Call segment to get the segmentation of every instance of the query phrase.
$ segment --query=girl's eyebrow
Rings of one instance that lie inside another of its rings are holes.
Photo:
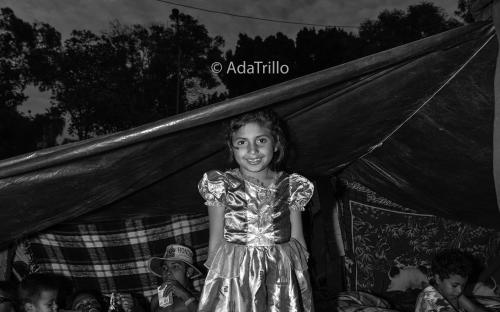
[[[234,140],[232,141],[245,140],[245,141],[250,139],[243,137],[237,137],[232,139]]]
[[[264,134],[260,134],[256,135],[256,137],[260,137],[264,136],[268,137],[272,137],[272,135],[270,134],[262,133]],[[233,137],[233,139],[247,139],[247,137]]]

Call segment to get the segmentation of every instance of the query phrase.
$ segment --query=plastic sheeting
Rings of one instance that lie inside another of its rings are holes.
[[[139,216],[164,215],[206,211],[195,185],[205,170],[228,167],[222,132],[222,122],[231,116],[263,107],[271,107],[287,122],[292,143],[289,167],[312,178],[337,175],[343,178],[361,182],[385,197],[415,210],[494,227],[500,227],[493,177],[492,158],[493,116],[494,111],[493,84],[497,44],[491,24],[477,23],[431,37],[220,103],[127,131],[0,161],[0,216],[3,222],[0,232],[0,245],[66,220],[100,220]]]

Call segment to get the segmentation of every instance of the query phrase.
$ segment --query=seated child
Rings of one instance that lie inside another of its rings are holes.
[[[455,249],[450,249],[438,253],[434,258],[431,265],[431,269],[434,276],[434,280],[432,280],[430,285],[423,290],[418,297],[415,308],[415,312],[483,312],[485,310],[465,296],[463,292],[468,279],[472,274],[474,266],[474,261],[470,255],[462,251]]]
[[[18,290],[18,294],[20,306],[20,310],[23,312],[57,312],[58,310],[57,300],[58,294],[58,286],[57,277],[52,274],[40,273],[36,273],[27,276],[20,284]]]
[[[192,312],[197,311],[198,305],[199,293],[194,290],[190,279],[202,274],[193,264],[193,253],[187,246],[172,244],[167,246],[166,250],[162,258],[156,257],[151,258],[149,262],[149,268],[150,272],[162,278],[162,284],[160,288],[164,296],[168,296],[169,292],[173,294],[173,304],[165,308],[159,306],[158,294],[154,296],[151,301],[151,312],[176,311],[187,311]]]

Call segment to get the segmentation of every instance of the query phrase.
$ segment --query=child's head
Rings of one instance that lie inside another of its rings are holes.
[[[469,277],[470,277],[473,272],[475,263],[471,255],[457,249],[448,249],[450,250],[445,250],[437,254],[434,258],[431,266],[438,291],[444,296],[449,299],[456,298],[462,293]]]
[[[21,306],[21,310],[24,312],[57,312],[58,308],[57,304],[58,288],[57,278],[55,275],[42,273],[38,273],[29,275],[20,283],[18,294]]]
[[[178,244],[171,244],[167,246],[163,257],[152,257],[149,261],[149,268],[150,272],[160,277],[164,280],[171,278],[175,279],[184,285],[188,284],[190,279],[200,276],[201,274],[200,270],[195,266],[193,261],[194,255],[191,249],[186,246]]]
[[[75,311],[84,312],[100,312],[103,310],[102,306],[103,306],[99,299],[101,297],[97,294],[95,294],[91,291],[82,291],[75,294],[71,304],[71,310]]]
[[[244,114],[231,119],[227,125],[225,135],[231,161],[236,161],[240,167],[245,166],[253,166],[258,165],[267,167],[269,165],[273,169],[277,169],[281,164],[285,158],[286,144],[286,140],[282,126],[278,117],[272,110],[261,110]],[[259,163],[252,162],[253,159]]]

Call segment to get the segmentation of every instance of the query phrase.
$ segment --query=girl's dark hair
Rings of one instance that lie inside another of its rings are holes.
[[[439,252],[432,261],[431,267],[433,274],[437,274],[440,279],[445,279],[450,277],[450,275],[455,274],[467,278],[471,276],[475,269],[475,260],[470,254],[465,252],[458,249],[450,249]]]
[[[227,124],[225,130],[225,135],[226,143],[228,148],[230,161],[233,162],[234,160],[232,138],[233,140],[233,135],[238,129],[247,124],[252,122],[260,124],[262,126],[267,127],[271,130],[271,134],[277,151],[274,153],[271,165],[273,169],[279,168],[285,158],[287,144],[282,122],[280,120],[276,113],[271,110],[258,110],[260,111],[249,112],[231,119]]]

